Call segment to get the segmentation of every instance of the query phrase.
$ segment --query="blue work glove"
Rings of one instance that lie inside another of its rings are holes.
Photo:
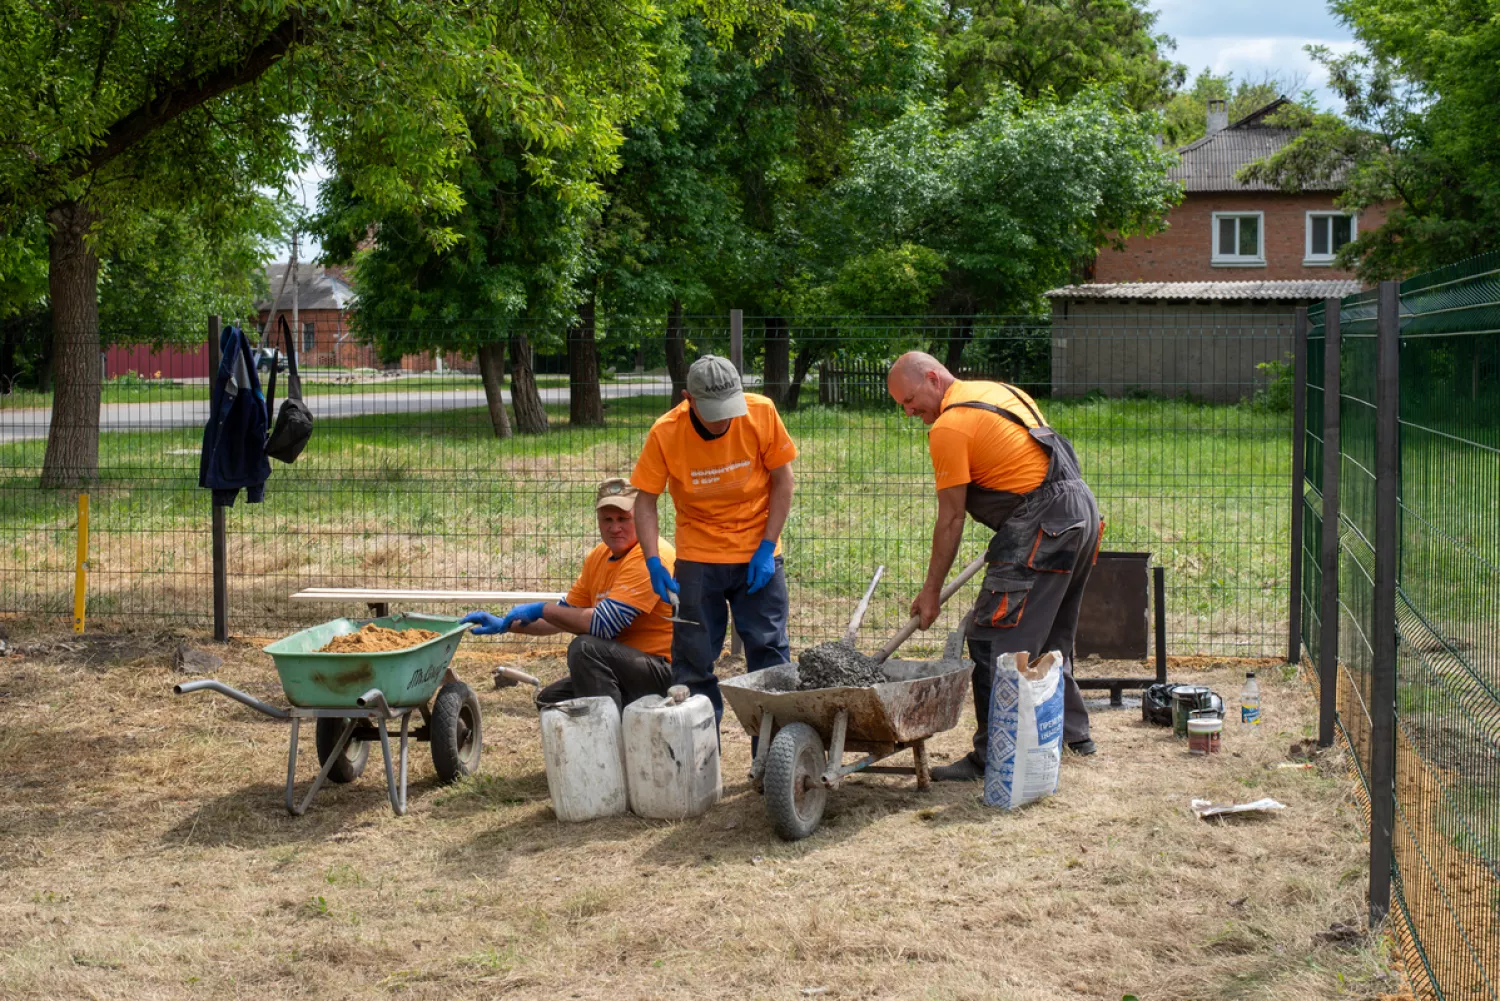
[[[474,628],[470,631],[476,635],[489,635],[507,632],[509,626],[504,620],[490,613],[482,611],[473,611],[464,616],[461,621],[465,623],[475,623]]]
[[[661,600],[671,604],[671,595],[679,593],[679,586],[671,574],[664,566],[659,556],[652,556],[647,558],[646,563],[650,576],[651,583],[654,591]]]
[[[522,626],[531,624],[542,618],[546,602],[534,602],[516,606],[501,619],[505,632],[516,626]]]
[[[776,569],[774,559],[776,542],[763,539],[749,562],[747,575],[748,593],[756,593],[772,580]]]

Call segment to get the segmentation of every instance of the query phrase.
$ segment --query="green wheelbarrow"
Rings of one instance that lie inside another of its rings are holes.
[[[174,685],[174,694],[214,691],[271,717],[291,720],[285,799],[287,811],[300,817],[326,782],[351,783],[363,773],[372,743],[378,740],[383,755],[388,796],[395,815],[406,814],[408,740],[428,741],[439,780],[447,783],[477,771],[482,748],[482,721],[477,695],[463,682],[440,684],[469,625],[455,618],[404,613],[367,620],[339,619],[295,633],[264,648],[273,660],[291,709],[277,708],[211,678]],[[335,636],[356,632],[368,622],[394,630],[427,629],[440,635],[418,645],[397,651],[365,653],[318,653]],[[305,719],[315,719],[315,742],[321,769],[300,802],[294,793],[300,724]],[[399,762],[393,762],[387,722],[400,719]],[[411,729],[411,716],[420,711],[424,725]]]

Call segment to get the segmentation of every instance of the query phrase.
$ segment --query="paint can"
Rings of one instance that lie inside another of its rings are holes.
[[[1189,752],[1194,755],[1205,755],[1216,754],[1220,751],[1223,722],[1222,717],[1208,712],[1199,711],[1193,714],[1187,724],[1188,730]]]
[[[1192,711],[1209,709],[1212,692],[1207,686],[1195,685],[1178,685],[1173,688],[1171,693],[1174,736],[1185,740],[1188,736],[1188,722]]]

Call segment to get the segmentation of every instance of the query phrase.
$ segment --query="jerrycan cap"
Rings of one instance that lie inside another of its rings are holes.
[[[689,689],[684,685],[673,685],[668,689],[667,696],[671,704],[680,704],[686,701],[690,695]]]

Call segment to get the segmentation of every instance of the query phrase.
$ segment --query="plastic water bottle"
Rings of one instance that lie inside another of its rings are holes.
[[[1241,713],[1241,726],[1257,726],[1261,723],[1260,692],[1257,680],[1254,672],[1247,672],[1245,684],[1240,695]]]

